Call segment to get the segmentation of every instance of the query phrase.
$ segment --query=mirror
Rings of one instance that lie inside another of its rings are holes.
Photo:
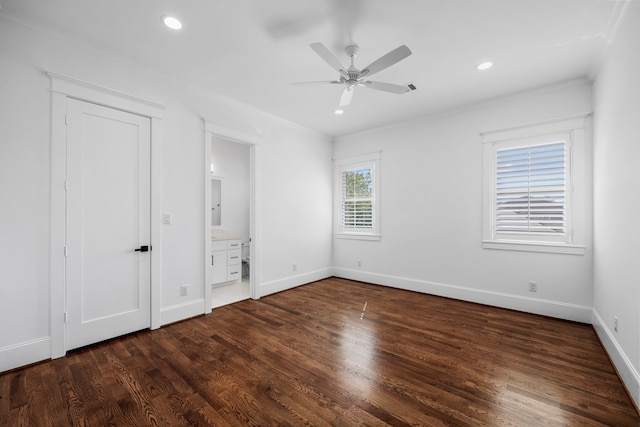
[[[212,227],[219,227],[222,225],[221,218],[221,206],[222,180],[220,177],[216,177],[212,176],[211,181],[211,223]]]

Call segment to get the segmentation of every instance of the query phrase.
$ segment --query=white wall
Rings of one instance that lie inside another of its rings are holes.
[[[594,85],[594,315],[593,324],[635,401],[640,407],[640,286],[640,265],[638,257],[638,243],[640,239],[640,223],[638,219],[640,208],[640,77],[640,2],[629,2],[625,17],[601,67]],[[618,317],[618,332],[614,330],[614,317]]]
[[[380,242],[334,239],[334,265],[338,275],[366,281],[586,322],[590,322],[592,302],[591,181],[587,179],[583,202],[576,207],[576,215],[581,220],[586,248],[586,255],[570,255],[482,249],[482,141],[479,132],[532,123],[591,111],[591,88],[586,82],[570,82],[563,85],[500,99],[470,107],[464,110],[384,129],[338,138],[334,144],[334,158],[341,158],[381,150],[381,238]],[[538,281],[538,293],[528,292],[528,281]],[[590,171],[590,154],[583,166]],[[591,152],[590,138],[587,138],[587,154]],[[362,267],[357,267],[357,260],[362,260]]]
[[[43,71],[52,71],[165,105],[162,145],[153,149],[162,151],[162,211],[172,213],[173,224],[162,226],[162,242],[153,242],[162,249],[161,319],[163,323],[203,312],[204,266],[203,240],[211,231],[204,229],[204,120],[224,127],[261,136],[262,166],[259,179],[264,192],[259,204],[264,207],[264,216],[258,219],[264,232],[260,235],[265,254],[259,268],[268,284],[260,289],[263,295],[274,289],[294,286],[331,271],[331,217],[317,207],[330,205],[331,139],[246,106],[178,83],[145,69],[123,62],[78,43],[17,24],[0,17],[0,197],[3,206],[0,212],[0,371],[50,357],[49,280],[50,151],[51,133],[50,81]],[[190,283],[191,294],[181,298],[178,287]],[[294,274],[289,267],[294,253],[299,269]],[[310,188],[311,192],[296,192],[299,187]]]
[[[12,57],[0,54],[0,349],[29,340],[43,349],[48,350],[49,322],[48,254],[49,240],[49,210],[50,114],[49,110],[50,96],[47,90],[48,80],[33,67],[28,66]],[[0,45],[8,40],[0,26]],[[12,366],[5,366],[0,352],[0,371]],[[14,362],[10,356],[4,356],[9,364]],[[29,103],[20,101],[29,98]]]
[[[297,283],[304,283],[331,276],[332,251],[332,164],[331,157],[332,147],[320,143],[325,137],[317,136],[316,144],[308,144],[300,130],[281,128],[276,138],[277,148],[264,152],[262,166],[264,170],[263,178],[258,177],[263,195],[261,203],[261,239],[265,242],[273,242],[269,247],[265,245],[261,255],[261,284],[259,290],[260,296],[286,289]],[[294,263],[298,266],[295,272],[293,268]]]

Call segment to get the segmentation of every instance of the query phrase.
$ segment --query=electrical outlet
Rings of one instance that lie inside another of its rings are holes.
[[[187,285],[182,285],[180,288],[180,295],[183,296],[187,296],[188,294],[188,290],[189,286]]]
[[[297,264],[295,263],[293,263],[292,269],[294,272],[297,271]]]
[[[172,217],[171,213],[164,213],[163,216],[163,224],[172,224]]]
[[[618,330],[618,320],[617,316],[614,316],[614,330],[617,334]]]
[[[538,286],[537,282],[533,281],[530,281],[529,284],[529,291],[532,292],[537,292],[537,286]]]

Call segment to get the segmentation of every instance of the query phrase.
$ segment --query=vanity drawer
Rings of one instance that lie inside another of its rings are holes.
[[[241,240],[228,240],[227,243],[227,247],[226,249],[230,251],[233,250],[241,250],[242,246],[242,244]]]
[[[239,264],[241,263],[241,249],[234,249],[236,250],[231,250],[227,251],[228,257],[228,264],[229,266]]]
[[[227,280],[229,281],[236,280],[241,278],[241,265],[239,264],[237,265],[229,265],[228,267],[228,271]]]

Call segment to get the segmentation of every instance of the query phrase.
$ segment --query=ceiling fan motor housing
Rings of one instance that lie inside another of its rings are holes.
[[[354,60],[358,53],[359,47],[355,44],[347,46],[344,51],[350,58],[351,65],[346,69],[339,60],[321,43],[313,43],[309,45],[330,67],[339,72],[340,76],[338,80],[319,82],[306,82],[297,84],[344,84],[346,87],[340,100],[340,107],[349,105],[352,97],[355,86],[362,86],[373,89],[398,94],[405,93],[416,89],[413,84],[399,85],[390,83],[371,81],[365,81],[364,78],[383,70],[412,54],[412,52],[406,45],[402,45],[379,58],[361,70],[355,67]]]

